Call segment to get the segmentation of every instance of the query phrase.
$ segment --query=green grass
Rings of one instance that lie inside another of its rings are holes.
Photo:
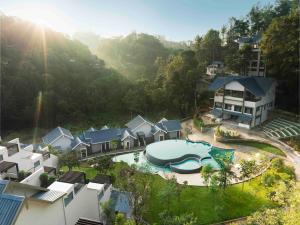
[[[235,144],[247,146],[253,147],[261,150],[267,152],[277,155],[282,156],[286,156],[284,152],[280,149],[269,144],[257,142],[251,141],[237,141],[233,142],[229,142],[232,144]]]
[[[170,206],[171,211],[176,215],[184,213],[193,213],[199,220],[199,224],[209,224],[235,218],[246,216],[261,208],[268,206],[275,206],[267,199],[267,189],[260,185],[260,179],[259,177],[249,182],[247,182],[244,187],[244,191],[242,191],[242,186],[241,184],[228,187],[224,193],[220,189],[216,192],[211,192],[208,188],[191,186],[184,188],[179,198],[173,199]],[[151,196],[148,205],[149,210],[145,213],[145,219],[151,224],[158,222],[158,215],[167,208],[167,204],[158,197],[158,193],[167,185],[166,181],[158,175],[145,175],[152,179],[151,186]],[[113,186],[118,187],[120,183],[119,183],[123,178],[119,176],[119,172],[127,166],[127,164],[121,163],[116,163],[115,168],[111,171],[116,177],[116,182]],[[87,174],[87,178],[92,179],[97,173],[96,169],[81,167],[79,168],[74,168],[74,170],[86,172]],[[64,166],[63,170],[68,170]]]

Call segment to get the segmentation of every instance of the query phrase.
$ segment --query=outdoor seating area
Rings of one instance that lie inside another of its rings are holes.
[[[295,122],[282,118],[279,118],[275,119],[263,126],[263,131],[268,137],[281,139],[286,138],[298,136],[300,135],[300,123]]]

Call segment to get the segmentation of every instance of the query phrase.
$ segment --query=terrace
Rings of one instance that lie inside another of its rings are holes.
[[[278,118],[276,119],[275,119],[263,126],[263,131],[268,137],[273,138],[281,139],[286,138],[297,136],[299,136],[300,134],[300,123],[295,122],[291,121],[282,118]]]

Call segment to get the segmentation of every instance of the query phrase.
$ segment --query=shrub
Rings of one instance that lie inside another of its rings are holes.
[[[21,181],[24,179],[25,179],[26,175],[25,177],[25,171],[21,170],[20,172],[19,170],[18,176],[18,180]]]
[[[48,174],[46,173],[42,173],[39,178],[41,183],[41,185],[39,186],[46,188],[48,185]]]
[[[52,184],[54,181],[55,183],[56,177],[54,176],[49,176],[48,179],[48,185],[47,183],[48,186]]]
[[[268,187],[270,187],[274,185],[277,179],[275,175],[270,173],[266,173],[262,175],[261,183],[265,186]]]
[[[272,161],[272,165],[271,165],[273,169],[275,169],[277,171],[281,171],[284,167],[284,163],[282,159],[281,158],[277,158]]]

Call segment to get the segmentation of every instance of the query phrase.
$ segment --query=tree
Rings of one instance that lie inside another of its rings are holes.
[[[209,185],[209,183],[214,172],[213,167],[209,164],[204,166],[203,166],[201,170],[201,175],[204,180],[205,183],[208,187]]]
[[[124,178],[121,182],[120,186],[122,190],[129,194],[128,195],[129,201],[132,208],[133,220],[134,220],[136,224],[141,224],[143,221],[143,217],[144,213],[148,210],[147,208],[147,204],[146,204],[149,200],[151,192],[151,182],[152,180],[148,173],[144,173],[138,172],[135,168],[129,167],[129,168],[121,170],[120,172],[120,176]]]
[[[76,152],[70,150],[65,153],[61,154],[59,157],[59,165],[62,166],[67,166],[69,171],[71,171],[73,167],[78,167],[80,165],[79,160],[79,159]]]
[[[299,10],[295,10],[288,15],[274,19],[264,34],[261,44],[261,48],[266,62],[268,73],[273,77],[281,80],[280,84],[278,88],[282,91],[280,100],[278,102],[279,106],[285,108],[287,107],[291,109],[291,106],[296,106],[293,110],[297,112],[298,111],[299,95],[297,95],[293,98],[288,98],[294,93],[299,93],[299,50],[299,41],[300,43],[299,34],[300,30],[299,25]]]
[[[106,174],[113,166],[113,162],[110,156],[103,156],[96,158],[95,163],[95,167],[99,173],[101,173]]]
[[[229,155],[225,155],[224,157],[218,157],[217,160],[220,165],[221,168],[220,169],[218,178],[219,180],[219,185],[224,191],[230,183],[232,179],[234,179],[236,176],[234,172],[232,170],[233,164],[231,160]]]
[[[104,220],[106,223],[106,224],[110,225],[114,224],[115,218],[115,213],[111,206],[112,202],[110,201],[105,202],[101,203],[101,208],[103,212],[104,216]]]
[[[118,213],[115,218],[115,220],[114,225],[136,225],[136,224],[133,220],[129,220],[125,218],[124,214],[120,213]]]
[[[245,160],[241,160],[240,166],[240,175],[239,179],[242,181],[243,181],[242,190],[244,190],[244,187],[245,181],[244,181],[242,180],[248,179],[252,176],[254,175],[257,170],[256,160],[248,160],[250,161]]]

